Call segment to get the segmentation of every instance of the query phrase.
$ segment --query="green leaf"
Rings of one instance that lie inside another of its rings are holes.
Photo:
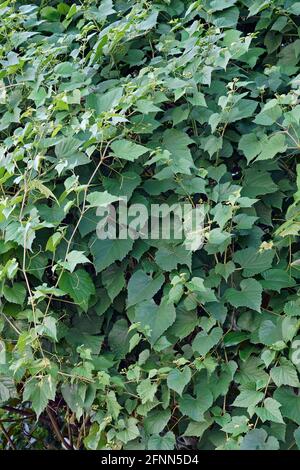
[[[266,103],[263,107],[261,111],[256,117],[254,121],[257,124],[265,126],[270,126],[276,122],[282,115],[282,110],[276,99],[272,99]],[[267,147],[269,142],[272,146],[273,136],[270,137],[264,136],[262,143],[262,147]],[[278,142],[281,142],[285,140],[285,136],[281,134],[273,135],[277,138],[274,140],[274,144],[278,138]],[[272,28],[272,29],[276,29],[276,21]],[[278,136],[282,137],[279,140]]]
[[[72,273],[78,264],[92,263],[91,262],[83,253],[83,251],[78,251],[74,250],[70,252],[69,252],[66,257],[66,261],[60,263],[63,267]]]
[[[277,324],[270,320],[266,320],[261,323],[261,324],[259,328],[258,334],[260,341],[264,344],[268,346],[271,346],[283,340],[282,330],[281,325]]]
[[[75,413],[77,419],[80,419],[83,413],[84,405],[84,401],[87,387],[85,383],[77,384],[78,383],[72,384],[64,383],[61,387],[62,396],[69,407],[73,413]]]
[[[257,137],[255,133],[251,133],[249,134],[244,134],[241,138],[238,146],[239,150],[242,150],[247,159],[247,163],[251,162],[260,152],[261,150],[261,146],[260,142]]]
[[[140,145],[128,140],[123,139],[115,141],[111,144],[111,148],[113,152],[115,157],[133,162],[141,156],[150,151],[149,149],[141,145]]]
[[[201,356],[205,356],[214,346],[216,346],[222,337],[223,333],[222,329],[218,327],[212,329],[211,333],[207,333],[204,331],[198,333],[194,340],[192,344],[192,348],[194,352],[198,352]]]
[[[65,77],[70,77],[75,72],[75,68],[73,64],[69,62],[61,62],[54,67],[54,72],[60,76]]]
[[[282,385],[289,385],[295,387],[299,387],[300,385],[297,372],[293,365],[288,360],[281,365],[276,367],[271,368],[270,375],[272,379],[275,383],[278,388]]]
[[[240,331],[229,331],[224,337],[223,341],[225,346],[227,347],[231,347],[241,343],[242,342],[248,339],[249,339],[250,335],[244,332]]]
[[[164,281],[164,276],[160,275],[153,279],[141,270],[137,270],[131,277],[127,286],[128,294],[127,306],[129,307],[139,303],[145,300],[153,299],[152,298],[161,287]]]
[[[18,271],[18,263],[15,258],[11,258],[6,264],[4,268],[5,271],[7,275],[8,279],[12,280],[14,278]]]
[[[228,277],[235,271],[235,266],[233,262],[231,261],[228,262],[224,264],[218,263],[215,268],[216,273],[219,274],[227,281]]]
[[[23,395],[23,399],[26,401],[31,401],[34,410],[38,418],[44,410],[48,404],[49,400],[54,400],[56,393],[56,382],[51,375],[48,375],[39,380],[35,378],[29,378],[25,384]]]
[[[202,140],[204,144],[204,149],[209,155],[211,157],[222,149],[223,143],[223,138],[214,136],[215,135],[211,135],[206,138],[203,138]]]
[[[279,450],[279,443],[276,438],[272,436],[268,437],[267,432],[263,429],[254,429],[249,431],[247,435],[243,438],[240,449],[243,450]]]
[[[23,284],[17,282],[13,284],[13,287],[8,287],[7,285],[3,286],[3,294],[6,300],[9,302],[21,305],[24,303],[26,296],[26,289]]]
[[[262,273],[264,280],[260,281],[263,288],[266,289],[275,291],[279,293],[283,288],[288,288],[296,286],[295,280],[291,277],[289,273],[281,269],[271,269]]]
[[[253,16],[260,12],[270,5],[271,1],[269,0],[260,1],[258,0],[253,0],[251,5],[250,5],[248,17]]]
[[[106,400],[107,406],[107,410],[109,414],[110,415],[115,419],[117,419],[119,415],[122,408],[118,402],[116,396],[115,392],[112,389],[107,395]]]
[[[177,307],[176,315],[176,319],[172,326],[169,329],[169,334],[177,337],[180,339],[182,339],[189,335],[195,328],[198,324],[198,319],[196,311],[186,311],[185,309]]]
[[[51,6],[47,6],[41,9],[41,14],[42,18],[45,18],[50,21],[55,21],[59,20],[60,16],[59,11],[53,7]]]
[[[234,5],[237,1],[238,0],[211,0],[209,3],[209,8],[212,12],[225,9],[230,7]]]
[[[142,404],[153,401],[157,390],[157,385],[154,381],[152,384],[149,378],[140,382],[138,386],[137,387],[137,392],[140,398],[141,398]]]
[[[255,198],[259,195],[263,195],[273,193],[278,189],[277,185],[274,182],[271,176],[268,172],[250,168],[244,172],[245,176],[243,182],[242,195],[251,198]]]
[[[154,434],[158,434],[164,430],[167,425],[168,421],[170,420],[171,414],[170,410],[164,410],[157,409],[150,411],[146,418],[145,417],[144,424],[145,432],[149,435]]]
[[[188,100],[192,105],[197,106],[207,107],[207,106],[204,94],[198,91],[193,92],[193,96],[188,98]]]
[[[12,378],[1,374],[0,379],[0,404],[4,404],[13,398],[17,398],[17,390],[15,386],[14,382]]]
[[[59,287],[71,297],[75,303],[81,307],[86,313],[89,305],[90,296],[95,294],[95,287],[92,280],[90,276],[86,271],[80,269],[72,273],[64,272],[61,277],[59,283]]]
[[[155,113],[161,111],[161,109],[152,103],[150,100],[141,99],[137,101],[136,106],[139,112],[143,114],[148,114],[153,112]]]
[[[204,414],[211,406],[213,402],[213,395],[208,389],[198,394],[197,398],[193,398],[192,396],[184,394],[178,401],[180,410],[182,414],[188,416],[194,421],[200,422],[204,420]]]
[[[95,269],[98,273],[108,267],[116,261],[122,261],[125,257],[131,250],[133,246],[134,241],[130,239],[120,239],[112,240],[108,239],[102,240],[95,237],[91,239],[90,246],[90,250],[93,256]]]
[[[179,369],[172,369],[169,373],[167,377],[167,383],[169,388],[175,391],[181,396],[184,389],[186,385],[190,382],[191,378],[191,372],[189,367],[185,366],[181,372]]]
[[[206,419],[201,422],[192,422],[194,421],[189,422],[188,426],[184,434],[184,436],[188,436],[201,437],[207,429],[211,426],[213,422],[213,418],[207,417],[206,418]]]
[[[222,430],[224,432],[233,436],[231,437],[235,437],[248,432],[249,430],[249,424],[248,426],[249,419],[245,416],[233,416],[230,422],[223,425]]]
[[[43,196],[47,198],[51,198],[58,202],[57,199],[51,190],[40,181],[38,180],[33,180],[30,184],[29,189],[32,190],[37,189]]]
[[[173,246],[163,247],[159,248],[156,253],[155,260],[157,264],[162,270],[166,271],[170,271],[177,268],[178,265],[186,265],[191,268],[192,257],[192,253],[186,250],[185,246],[181,245]]]
[[[94,422],[91,426],[88,434],[84,439],[84,444],[86,449],[91,450],[97,450],[101,438],[101,434],[100,429],[98,423]]]
[[[151,436],[148,441],[148,450],[173,450],[175,445],[175,436],[173,432],[172,431],[168,431],[167,433],[162,436],[153,434]]]
[[[300,15],[300,2],[294,2],[290,7],[289,5],[288,11],[295,15]]]
[[[263,392],[255,391],[257,390],[245,389],[247,390],[242,390],[241,392],[237,397],[232,404],[232,406],[234,406],[244,408],[248,408],[248,407],[257,405],[263,398],[264,396]]]
[[[255,161],[272,159],[273,157],[279,153],[282,153],[286,151],[287,147],[286,143],[285,142],[285,135],[283,134],[275,134],[262,143],[262,149],[256,160]]]
[[[300,427],[298,427],[294,432],[294,436],[296,443],[298,449],[300,449]],[[300,8],[300,3],[299,6]],[[300,9],[299,10],[300,12]]]
[[[190,150],[188,146],[194,142],[189,138],[187,134],[183,132],[176,129],[169,129],[164,132],[163,139],[163,148],[169,151],[171,155],[172,161],[171,169],[175,174],[176,172],[189,175],[191,173],[190,169],[194,167],[194,162]]]
[[[225,299],[232,305],[236,308],[242,307],[244,306],[259,312],[261,311],[262,293],[262,287],[260,283],[253,279],[243,280],[240,284],[241,290],[237,290],[232,288],[228,289],[225,294]]]
[[[236,26],[238,20],[239,14],[239,9],[235,7],[231,7],[233,8],[228,8],[224,11],[216,13],[213,15],[213,19],[212,21],[214,25],[218,28],[231,28]]]
[[[258,103],[256,101],[247,99],[241,99],[229,112],[227,118],[226,116],[225,120],[231,123],[252,116],[257,107]],[[233,10],[238,11],[235,8],[231,10]]]
[[[106,269],[106,270],[102,272],[102,280],[103,284],[106,289],[111,301],[113,301],[117,295],[121,292],[125,285],[125,279],[123,270],[115,264]]]
[[[63,138],[55,147],[55,153],[58,158],[62,159],[67,158],[71,156],[76,152],[82,143],[80,140],[74,137],[70,136],[70,137]]]
[[[119,175],[115,175],[114,178],[107,178],[103,179],[103,185],[106,190],[111,194],[118,196],[125,196],[129,199],[134,191],[139,185],[141,181],[140,176],[134,171],[125,171]]]
[[[292,391],[294,390],[287,387],[281,387],[276,389],[273,395],[273,398],[278,401],[281,405],[281,410],[282,416],[290,419],[294,422],[300,425],[300,397]]]
[[[108,335],[108,343],[111,349],[117,358],[124,358],[129,349],[129,343],[130,337],[128,333],[128,323],[125,318],[122,318],[114,322],[113,326]]]
[[[105,19],[110,15],[114,14],[116,12],[113,7],[113,3],[112,0],[103,0],[98,8],[96,13],[96,17],[97,21],[101,21]]]
[[[119,200],[120,198],[116,196],[110,194],[106,191],[102,192],[93,192],[88,195],[86,199],[89,203],[91,207],[98,207],[110,205],[112,203]]]
[[[167,329],[174,323],[176,316],[176,310],[172,304],[168,304],[165,298],[158,307],[153,300],[145,301],[138,304],[135,309],[135,322],[141,323],[140,324],[143,329],[149,327],[150,331],[147,336],[149,337],[150,344],[153,346],[156,342]]]
[[[261,419],[263,423],[266,421],[271,421],[277,423],[284,424],[284,423],[280,410],[281,404],[272,398],[271,399],[270,397],[265,399],[263,403],[263,407],[259,408],[255,408],[255,411],[257,415]]]
[[[94,109],[97,115],[98,115],[104,112],[109,112],[116,108],[120,101],[122,97],[123,93],[123,89],[120,87],[116,87],[111,90],[104,93],[92,94],[88,95],[86,102],[88,108]]]
[[[222,364],[220,373],[218,376],[214,376],[213,386],[211,389],[215,398],[221,395],[221,396],[225,396],[234,377],[237,367],[237,365],[234,361],[230,361],[226,364]]]
[[[56,342],[57,342],[57,321],[54,317],[50,316],[48,316],[44,318],[43,325],[43,333],[45,334]]]
[[[137,419],[131,417],[127,419],[126,425],[124,422],[124,429],[116,434],[117,439],[124,443],[125,444],[137,438],[140,434],[139,430],[136,424],[138,423]]]
[[[243,269],[243,277],[252,277],[257,274],[259,274],[267,270],[271,267],[274,255],[274,250],[267,250],[260,252],[254,248],[250,247],[236,252],[233,257],[234,262],[240,265]]]

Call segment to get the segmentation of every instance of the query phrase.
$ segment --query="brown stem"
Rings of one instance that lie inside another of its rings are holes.
[[[20,414],[23,416],[30,418],[30,417],[34,417],[34,415],[31,411],[23,410],[16,408],[15,408],[11,406],[3,405],[5,406],[0,406],[0,408],[6,411],[13,413]]]
[[[6,430],[1,421],[0,422],[0,428],[2,432],[7,440],[8,443],[13,450],[16,450],[16,448],[12,440]]]
[[[56,435],[58,439],[63,445],[65,447],[69,450],[72,450],[72,448],[70,444],[66,441],[65,440],[61,433],[56,420],[50,408],[47,405],[46,411],[48,415],[51,422],[51,424]]]

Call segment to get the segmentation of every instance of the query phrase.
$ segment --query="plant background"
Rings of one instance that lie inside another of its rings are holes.
[[[0,309],[0,448],[170,449],[297,449],[300,445],[299,347],[300,301],[298,294],[300,257],[298,234],[300,222],[299,122],[300,2],[289,0],[199,0],[194,2],[178,0],[130,1],[125,0],[39,1],[6,1],[0,4],[0,228],[1,232]],[[95,207],[116,201],[125,194],[131,203],[203,203],[205,210],[205,247],[191,254],[174,241],[128,240],[97,240]]]

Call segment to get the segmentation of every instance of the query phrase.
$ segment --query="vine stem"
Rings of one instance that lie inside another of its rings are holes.
[[[6,439],[7,439],[8,443],[12,449],[12,450],[16,450],[16,448],[11,438],[7,432],[4,426],[1,421],[0,419],[0,428]]]
[[[51,422],[51,424],[56,435],[58,439],[62,444],[65,447],[69,450],[71,450],[73,449],[71,445],[67,442],[61,433],[61,432],[58,425],[56,420],[49,406],[47,406],[46,409],[46,411]]]
[[[84,190],[83,203],[82,209],[80,211],[80,215],[77,221],[73,231],[68,241],[65,255],[64,262],[66,262],[68,254],[69,253],[72,241],[76,233],[78,228],[86,209],[86,203],[87,193],[90,186],[93,180],[105,158],[107,150],[111,143],[111,141],[109,141],[106,146],[104,150],[103,154],[100,159],[88,181]],[[45,316],[48,312],[53,298],[53,294],[51,294],[45,311]],[[55,284],[55,288],[57,287],[62,276],[64,272],[64,266],[61,271]]]

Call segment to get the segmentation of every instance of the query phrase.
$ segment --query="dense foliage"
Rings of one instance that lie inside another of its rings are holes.
[[[300,225],[300,169],[295,162],[300,148],[300,38],[300,2],[289,0],[153,0],[11,1],[0,4],[0,165],[1,295],[0,336],[0,448],[170,449],[300,449],[299,343],[300,299],[298,295],[300,252],[297,236]],[[96,235],[96,206],[117,200],[121,195],[141,204],[183,202],[202,205],[205,211],[205,245],[193,253],[173,240],[99,240]]]

